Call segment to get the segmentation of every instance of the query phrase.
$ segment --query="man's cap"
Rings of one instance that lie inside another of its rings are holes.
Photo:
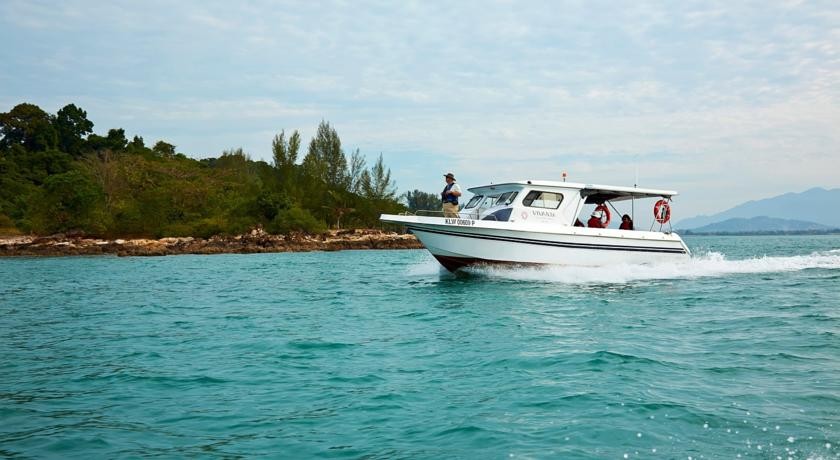
[[[444,177],[449,178],[453,180],[455,180],[455,177],[453,173],[450,172],[446,174],[445,173]]]

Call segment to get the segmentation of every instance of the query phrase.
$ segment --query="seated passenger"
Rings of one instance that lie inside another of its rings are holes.
[[[587,223],[587,226],[591,228],[604,228],[603,221],[603,211],[595,209],[592,214],[590,218]]]
[[[575,227],[585,227],[585,225],[579,220],[581,219],[576,219],[576,220],[574,224]]]
[[[633,222],[629,215],[625,214],[622,217],[622,221],[619,227],[619,229],[624,230],[634,230]]]

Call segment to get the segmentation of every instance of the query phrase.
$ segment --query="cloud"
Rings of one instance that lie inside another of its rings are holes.
[[[840,186],[830,172],[840,169],[838,127],[840,108],[840,11],[831,2],[738,3],[715,1],[698,4],[635,2],[616,7],[612,2],[402,2],[252,2],[234,7],[224,2],[103,3],[77,0],[60,3],[10,0],[0,3],[0,39],[21,45],[0,51],[8,66],[2,70],[3,102],[10,106],[27,100],[54,109],[72,101],[83,106],[99,127],[120,126],[147,137],[167,137],[184,152],[204,155],[241,145],[256,158],[269,158],[270,133],[285,129],[311,133],[322,118],[333,122],[348,149],[358,146],[373,156],[382,152],[401,186],[437,190],[440,169],[458,169],[460,179],[477,181],[504,176],[556,178],[564,168],[585,182],[627,182],[628,168],[639,163],[647,177],[720,201],[724,190],[746,200],[809,185]],[[689,205],[699,212],[717,211],[719,203],[685,194]]]

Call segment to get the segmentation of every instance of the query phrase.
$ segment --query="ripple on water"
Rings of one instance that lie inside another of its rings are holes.
[[[9,457],[77,457],[462,458],[837,458],[840,435],[840,354],[837,280],[840,276],[840,239],[787,238],[702,239],[713,251],[682,267],[622,267],[606,271],[555,269],[484,269],[456,276],[443,272],[426,251],[401,251],[138,258],[58,258],[0,261],[0,453]]]

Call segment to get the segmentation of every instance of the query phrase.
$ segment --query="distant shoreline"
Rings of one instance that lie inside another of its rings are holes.
[[[840,229],[833,229],[829,230],[811,230],[789,231],[762,231],[740,232],[696,232],[689,230],[675,230],[674,232],[684,236],[781,236],[788,235],[792,236],[825,235],[840,234]]]
[[[334,230],[318,235],[297,234],[285,235],[272,235],[258,229],[247,234],[232,236],[215,236],[207,239],[188,237],[173,237],[157,239],[99,239],[58,235],[43,237],[32,236],[0,237],[0,257],[43,256],[115,255],[120,256],[158,256],[188,254],[233,254],[353,250],[358,249],[419,249],[423,247],[414,235],[370,229]]]

